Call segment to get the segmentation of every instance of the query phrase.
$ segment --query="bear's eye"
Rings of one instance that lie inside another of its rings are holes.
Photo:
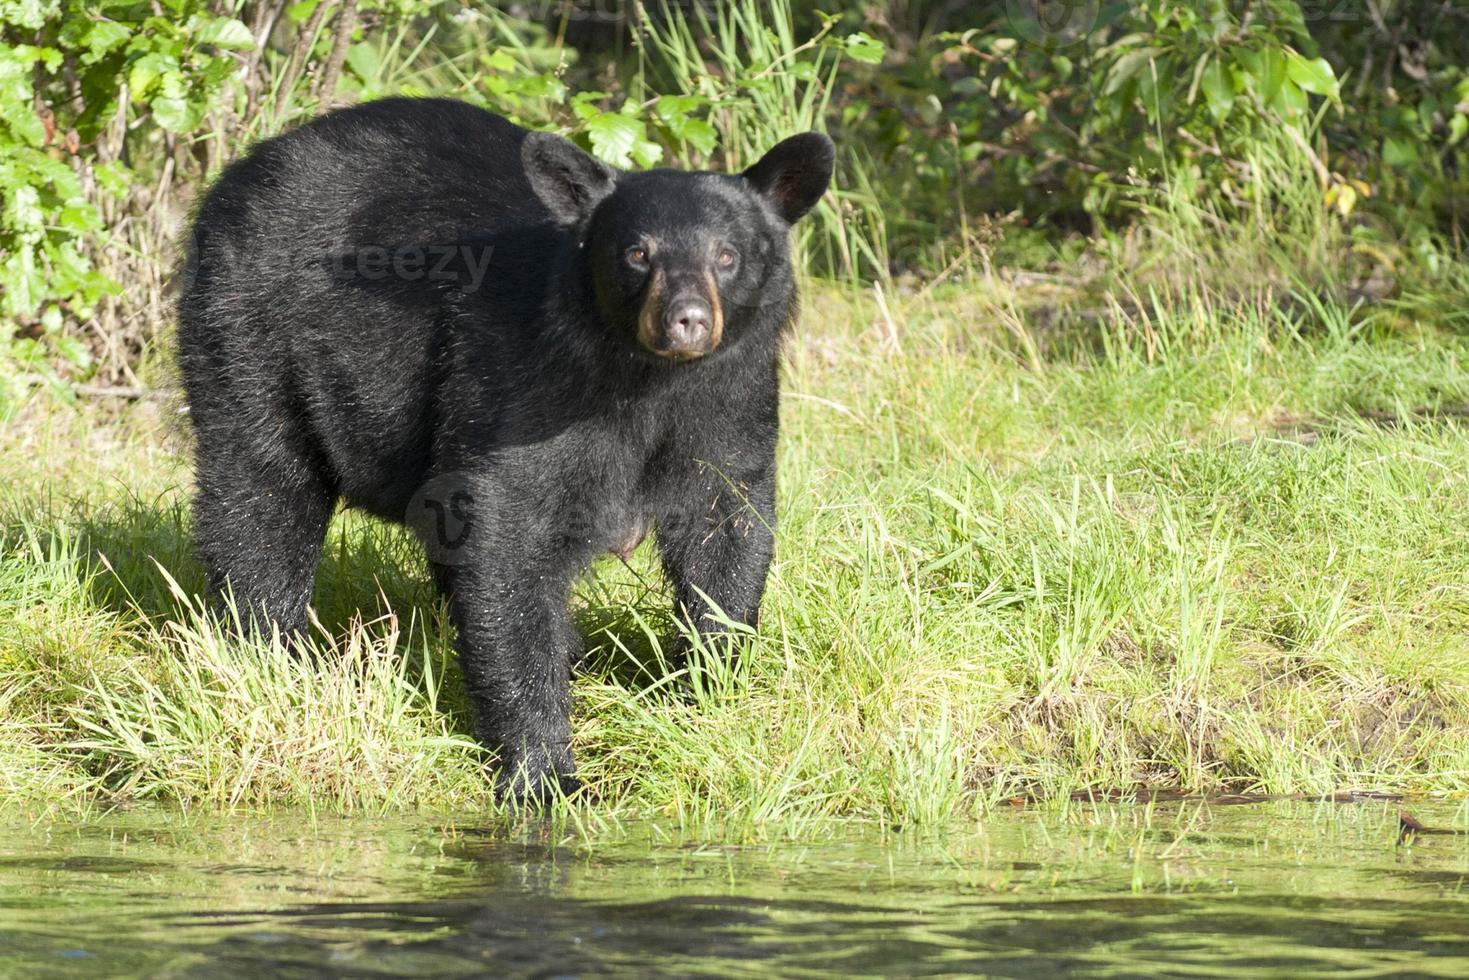
[[[648,263],[648,253],[646,249],[640,246],[635,246],[628,249],[626,253],[626,257],[629,264],[635,267],[642,268],[646,267]]]
[[[716,259],[717,265],[722,269],[727,270],[733,268],[737,261],[738,255],[732,249],[724,248],[718,252]]]

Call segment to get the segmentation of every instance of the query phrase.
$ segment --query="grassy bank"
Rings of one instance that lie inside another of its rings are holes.
[[[655,662],[668,607],[647,543],[626,567],[609,558],[579,587],[576,603],[591,648],[575,686],[575,744],[600,814],[649,814],[738,833],[843,815],[905,823],[942,821],[1023,792],[1046,796],[1137,785],[1313,792],[1352,787],[1450,791],[1469,787],[1469,434],[1461,415],[1469,399],[1469,343],[1409,310],[1347,307],[1298,292],[1265,303],[1198,291],[1128,305],[980,276],[887,296],[814,287],[788,354],[778,551],[762,627],[740,673],[701,669],[689,695],[675,692]],[[188,552],[187,447],[170,402],[147,400],[121,410],[34,404],[8,425],[0,466],[10,477],[0,505],[0,795],[11,801],[153,799],[217,808],[299,803],[329,809],[491,806],[444,627],[421,556],[406,535],[352,514],[338,517],[320,574],[316,606],[327,633],[317,666],[268,647],[231,645],[197,613],[202,573]]]

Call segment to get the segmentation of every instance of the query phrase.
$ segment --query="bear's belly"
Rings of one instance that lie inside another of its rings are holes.
[[[629,558],[646,535],[647,527],[645,518],[640,514],[635,514],[622,528],[615,537],[609,550],[612,554],[625,561]]]

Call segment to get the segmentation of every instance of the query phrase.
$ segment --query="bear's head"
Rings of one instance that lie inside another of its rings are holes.
[[[587,269],[602,324],[643,351],[670,361],[692,360],[737,344],[743,335],[782,326],[793,312],[795,288],[789,249],[789,228],[815,206],[831,181],[834,162],[834,144],[824,135],[808,132],[782,141],[740,174],[670,171],[620,172],[597,161],[565,139],[549,133],[531,133],[523,144],[522,157],[530,184],[555,221],[572,229]]]

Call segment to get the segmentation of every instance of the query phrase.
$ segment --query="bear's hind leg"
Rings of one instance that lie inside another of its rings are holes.
[[[292,467],[264,466],[245,458],[211,459],[201,454],[198,464],[198,488],[194,509],[195,536],[198,552],[208,571],[210,591],[220,614],[228,617],[232,600],[241,627],[268,635],[272,626],[278,626],[283,636],[299,639],[306,634],[308,604],[336,494],[313,467],[304,463]]]

